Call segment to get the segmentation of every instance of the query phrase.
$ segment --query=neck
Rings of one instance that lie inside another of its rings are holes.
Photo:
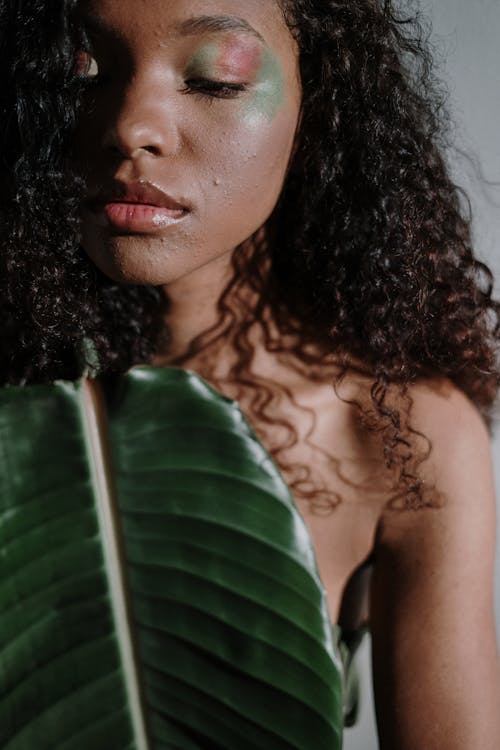
[[[186,353],[191,343],[194,339],[217,323],[220,315],[217,308],[218,301],[231,278],[232,272],[230,258],[224,256],[201,268],[169,284],[164,287],[170,303],[166,321],[170,334],[168,352],[156,354],[152,361],[153,365],[164,366],[172,363]]]

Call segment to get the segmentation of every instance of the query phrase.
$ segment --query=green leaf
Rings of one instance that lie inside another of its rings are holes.
[[[191,372],[143,366],[106,381],[88,379],[27,387],[4,387],[0,392],[0,745],[3,750],[222,750],[336,750],[342,745],[342,707],[340,669],[325,598],[307,529],[277,468],[251,430],[237,405],[221,396]]]

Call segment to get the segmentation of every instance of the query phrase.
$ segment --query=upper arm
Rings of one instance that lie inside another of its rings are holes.
[[[464,395],[452,386],[438,389],[425,386],[415,390],[411,424],[429,437],[432,447],[431,455],[420,467],[425,481],[434,485],[442,500],[435,507],[418,510],[385,510],[380,519],[377,534],[370,617],[373,637],[373,662],[377,716],[382,750],[488,750],[500,747],[500,676],[493,609],[493,578],[496,518],[490,445],[487,431],[477,411]]]

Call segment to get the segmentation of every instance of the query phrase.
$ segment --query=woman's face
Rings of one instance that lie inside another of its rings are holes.
[[[232,250],[250,236],[267,220],[280,194],[292,149],[299,116],[301,96],[297,48],[275,0],[88,0],[79,5],[90,42],[89,53],[79,54],[78,71],[88,79],[78,130],[78,153],[87,188],[82,214],[82,245],[92,260],[105,274],[117,281],[158,285],[169,284],[204,267],[204,274],[229,259]]]

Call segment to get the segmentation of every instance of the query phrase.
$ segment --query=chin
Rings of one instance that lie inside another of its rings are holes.
[[[134,238],[117,238],[105,247],[101,244],[98,249],[84,246],[84,250],[91,261],[103,275],[120,284],[157,286],[174,282],[184,271],[179,266],[176,250],[168,250],[162,246],[161,251],[145,246],[143,242]]]

